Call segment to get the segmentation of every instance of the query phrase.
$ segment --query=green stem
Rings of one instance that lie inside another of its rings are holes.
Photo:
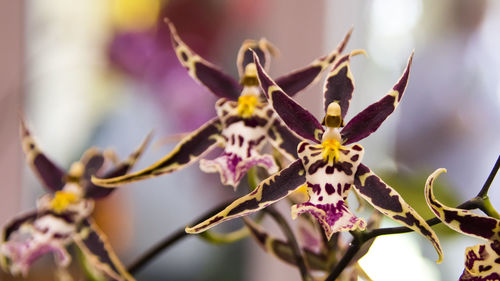
[[[481,210],[486,214],[491,217],[498,219],[500,219],[500,215],[496,210],[491,203],[488,196],[487,198],[482,198],[482,206]]]

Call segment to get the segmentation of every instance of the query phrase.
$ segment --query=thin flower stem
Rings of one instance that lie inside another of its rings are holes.
[[[186,233],[184,227],[182,227],[158,243],[148,250],[129,266],[128,269],[129,273],[133,275],[139,271],[152,260],[166,249],[177,242],[190,235]],[[233,201],[229,201],[221,204],[216,207],[212,210],[208,212],[191,224],[193,225],[197,224],[209,218],[225,208],[229,204]]]
[[[493,181],[500,167],[500,155],[499,155],[494,166],[482,188],[478,194],[477,197],[481,197],[482,198],[486,196]]]
[[[301,252],[294,234],[290,227],[286,221],[281,214],[271,207],[267,207],[264,211],[270,215],[278,224],[282,230],[291,246],[291,248],[295,257],[296,263],[300,271],[301,275],[303,281],[310,280],[305,261]]]

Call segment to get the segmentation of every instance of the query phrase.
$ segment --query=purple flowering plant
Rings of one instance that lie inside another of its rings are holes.
[[[363,163],[364,148],[358,142],[375,132],[394,111],[401,101],[409,80],[413,56],[412,52],[401,75],[386,95],[357,114],[347,123],[345,119],[355,87],[350,62],[353,56],[365,52],[361,49],[342,54],[350,37],[351,30],[330,54],[315,60],[305,67],[273,80],[268,73],[271,56],[278,51],[265,39],[244,41],[237,55],[238,81],[197,54],[181,39],[172,22],[167,19],[175,54],[189,76],[219,98],[215,105],[217,116],[184,137],[171,152],[152,165],[137,172],[129,173],[149,141],[150,135],[124,162],[116,162],[111,154],[91,148],[65,172],[39,149],[25,124],[21,121],[21,139],[27,161],[48,192],[39,199],[35,210],[14,218],[3,226],[0,244],[0,264],[4,270],[14,275],[27,275],[31,265],[43,255],[53,253],[57,267],[66,268],[72,260],[67,248],[74,244],[81,250],[87,263],[94,267],[103,280],[135,280],[133,276],[160,253],[182,238],[195,234],[214,244],[229,243],[249,237],[274,257],[298,269],[302,280],[371,280],[358,262],[370,249],[376,238],[381,235],[416,232],[431,242],[438,255],[438,264],[444,257],[437,233],[430,227],[441,222],[457,232],[487,240],[487,243],[467,248],[464,272],[459,280],[500,280],[500,216],[490,203],[487,192],[500,166],[500,157],[479,194],[455,208],[446,206],[437,200],[433,192],[433,182],[444,169],[437,169],[428,179],[424,188],[426,202],[436,217],[427,221],[413,209],[394,188],[387,184]],[[127,268],[122,264],[103,233],[92,219],[94,201],[109,196],[118,186],[178,171],[199,160],[203,172],[218,173],[222,184],[237,187],[245,184],[242,178],[247,177],[248,194],[220,205],[187,226],[181,228],[142,255]],[[329,67],[322,94],[324,117],[319,120],[291,98],[319,78]],[[223,222],[242,217],[243,228],[227,233],[215,233],[211,228]],[[279,201],[290,203],[291,217],[299,222],[292,226],[273,205]],[[272,218],[283,232],[285,239],[280,238],[260,224],[264,216]],[[352,190],[370,218],[366,221],[346,200]],[[379,228],[384,215],[402,225],[401,227]],[[200,159],[217,146],[224,149],[216,159]],[[473,214],[472,209],[479,209],[487,215]],[[273,154],[264,149],[267,143],[272,147]],[[365,201],[372,207],[364,208]]]

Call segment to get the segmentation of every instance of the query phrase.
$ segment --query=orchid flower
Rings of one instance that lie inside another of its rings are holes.
[[[190,49],[181,39],[172,23],[167,20],[176,54],[181,64],[187,69],[190,76],[220,98],[215,105],[217,116],[187,136],[167,155],[149,167],[135,173],[111,179],[93,179],[94,183],[103,186],[114,186],[174,172],[192,163],[217,146],[224,147],[222,155],[212,160],[200,160],[200,169],[208,173],[218,172],[222,183],[236,188],[241,179],[251,167],[256,166],[264,167],[271,173],[277,172],[279,168],[272,155],[259,153],[267,141],[292,162],[297,156],[296,146],[300,142],[300,138],[289,131],[277,116],[269,104],[262,99],[262,93],[259,87],[255,65],[250,48],[257,53],[261,62],[268,68],[270,60],[270,55],[276,52],[273,46],[264,39],[258,41],[248,40],[244,41],[237,56],[237,65],[240,76],[239,82],[224,73]],[[350,36],[350,31],[335,50],[328,55],[316,60],[309,65],[277,79],[277,83],[292,96],[316,80],[320,74],[324,70],[335,61],[344,48]]]
[[[298,222],[298,238],[304,258],[309,270],[315,271],[318,280],[324,280],[325,276],[348,249],[349,244],[344,241],[340,235],[335,236],[335,242],[331,244],[331,241],[327,243],[323,240],[316,221],[309,219],[309,217],[305,217]],[[273,236],[267,232],[259,225],[252,220],[244,217],[244,221],[252,236],[255,240],[264,250],[280,260],[291,265],[297,265],[290,242],[282,240]],[[362,258],[368,251],[374,240],[373,238],[370,242],[364,244],[363,247],[352,260],[349,266],[337,280],[357,280],[358,276],[362,276],[365,280],[371,280],[358,263],[358,260]],[[380,224],[382,216],[378,211],[374,211],[373,214],[367,224],[367,229],[370,230],[377,228]]]
[[[431,241],[439,256],[439,262],[442,257],[442,250],[437,236],[427,223],[403,199],[394,189],[386,184],[373,172],[361,162],[364,151],[363,147],[358,144],[347,146],[372,134],[395,109],[401,100],[408,81],[412,55],[403,74],[387,95],[361,112],[342,128],[354,87],[354,83],[349,63],[352,55],[359,53],[359,51],[342,56],[336,63],[327,78],[324,88],[324,105],[326,114],[321,124],[314,116],[291,99],[266,73],[258,61],[258,57],[254,56],[261,85],[270,104],[288,127],[306,140],[300,143],[297,148],[299,159],[293,162],[287,167],[266,179],[252,192],[238,199],[223,210],[205,221],[185,229],[189,233],[199,233],[224,221],[254,213],[284,198],[304,185],[307,187],[308,201],[292,206],[292,218],[304,213],[310,213],[318,220],[328,238],[334,233],[341,231],[363,230],[367,227],[365,220],[354,215],[349,209],[345,201],[352,187],[377,210],[394,220],[416,231]]]
[[[459,280],[462,281],[500,281],[500,219],[476,214],[468,210],[454,208],[444,205],[435,198],[433,191],[433,186],[435,179],[442,173],[447,171],[442,168],[433,172],[426,181],[425,190],[425,196],[428,205],[436,216],[447,226],[456,231],[464,234],[470,236],[487,240],[488,242],[484,244],[480,244],[466,248],[465,268]]]
[[[105,167],[107,155],[94,148],[88,149],[83,155],[80,160],[72,164],[69,171],[65,171],[52,161],[40,150],[23,121],[21,127],[22,145],[28,162],[35,173],[40,179],[48,192],[37,201],[37,209],[17,217],[6,224],[3,229],[0,244],[0,262],[3,269],[14,275],[27,275],[30,267],[38,258],[47,253],[54,253],[57,266],[67,267],[72,259],[65,248],[74,242],[82,251],[88,262],[95,266],[102,274],[114,280],[135,280],[127,272],[119,260],[108,242],[106,237],[90,217],[94,207],[94,200],[105,197],[112,193],[114,189],[100,187],[93,184],[90,180],[91,175],[100,175],[105,178],[122,175],[131,169],[149,141],[150,135],[146,138],[136,151],[125,160],[106,172]]]

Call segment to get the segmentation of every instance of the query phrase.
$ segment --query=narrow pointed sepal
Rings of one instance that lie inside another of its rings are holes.
[[[144,151],[146,147],[149,143],[152,137],[152,132],[150,132],[136,150],[131,154],[130,154],[128,158],[121,162],[108,172],[104,174],[103,179],[113,178],[125,175],[129,171],[130,171]],[[91,182],[89,182],[85,187],[85,197],[90,198],[96,199],[105,197],[115,190],[111,188],[106,188],[98,186]],[[97,170],[90,174],[91,176],[96,174]]]
[[[75,242],[82,251],[89,263],[94,266],[98,270],[114,280],[121,281],[130,281],[135,280],[126,270],[114,252],[106,236],[91,219],[87,219],[82,222],[81,229],[75,237]]]
[[[22,119],[20,128],[22,141],[22,145],[27,161],[32,169],[44,184],[44,185],[49,191],[54,192],[62,189],[65,183],[64,179],[66,172],[62,169],[54,162],[47,157],[39,148],[23,120]]]
[[[275,112],[279,115],[285,124],[298,135],[314,142],[319,143],[324,130],[322,126],[312,114],[302,107],[292,99],[280,88],[276,84],[268,75],[262,67],[256,55],[253,56],[257,67],[257,72],[261,87],[264,91],[270,105],[274,108]]]
[[[326,69],[333,63],[338,59],[339,54],[342,52],[350,37],[352,32],[352,28],[345,36],[336,48],[329,54],[323,57],[319,58],[315,60],[307,66],[303,68],[294,71],[284,76],[280,77],[275,80],[277,85],[286,93],[290,96],[294,96],[294,95],[319,79],[321,73]]]
[[[243,87],[238,82],[228,75],[224,73],[215,66],[201,57],[189,48],[180,38],[172,22],[166,18],[165,21],[167,23],[170,30],[173,46],[176,54],[180,62],[188,71],[190,76],[195,80],[209,89],[214,94],[219,97],[226,98],[233,100],[237,100]]]
[[[258,55],[259,59],[264,66],[266,70],[269,70],[270,65],[271,55],[276,56],[278,52],[277,48],[264,38],[262,38],[258,41],[252,40],[245,40],[242,44],[239,50],[237,58],[237,64],[239,76],[243,77],[245,73],[245,69],[248,64],[253,63],[253,51]]]
[[[305,182],[305,172],[301,160],[295,160],[291,165],[261,182],[254,191],[236,200],[220,212],[208,219],[192,227],[186,227],[186,232],[191,233],[200,233],[222,222],[239,217],[254,213],[284,198],[294,191]]]
[[[433,192],[433,184],[438,175],[447,171],[442,168],[436,170],[428,177],[425,188],[425,192],[427,204],[438,218],[449,227],[456,231],[470,236],[490,240],[500,240],[499,230],[500,232],[500,220],[490,217],[482,215],[479,215],[467,210],[459,209],[446,206],[436,199]]]
[[[145,179],[176,171],[196,161],[205,153],[209,151],[214,147],[221,142],[220,134],[222,129],[222,124],[218,118],[214,118],[206,123],[201,127],[187,136],[167,155],[149,167],[140,171],[127,175],[106,179],[93,177],[92,182],[96,185],[106,187],[114,187],[128,183]]]
[[[350,121],[342,130],[341,133],[343,141],[343,144],[348,144],[356,142],[365,138],[376,131],[386,118],[389,117],[399,104],[406,88],[409,77],[410,68],[412,63],[413,53],[412,53],[409,58],[404,72],[398,81],[389,92],[389,93],[377,102],[369,106],[354,117]]]
[[[294,161],[298,159],[297,148],[298,144],[304,139],[302,139],[294,133],[290,131],[286,125],[284,125],[280,119],[275,119],[272,125],[268,131],[268,140],[273,147],[275,148],[290,161]]]
[[[272,236],[261,228],[261,227],[251,220],[247,218],[243,218],[245,224],[249,229],[252,236],[259,245],[267,252],[278,258],[279,260],[292,265],[296,265],[296,258],[292,249],[292,246],[287,242]],[[330,270],[328,262],[328,257],[324,254],[320,253],[316,253],[305,248],[302,249],[306,263],[311,270],[315,270],[326,271]]]
[[[340,57],[328,75],[323,89],[324,107],[325,112],[327,112],[328,105],[333,102],[338,103],[341,109],[341,117],[344,119],[348,110],[355,86],[354,79],[350,67],[350,58],[359,52],[353,52]]]
[[[437,252],[439,257],[437,262],[440,263],[442,259],[443,254],[438,237],[432,229],[422,217],[408,204],[404,200],[398,193],[398,192],[384,182],[366,166],[362,164],[360,164],[355,175],[354,186],[360,196],[369,202],[372,206],[385,215],[417,232],[429,240],[433,245]]]

